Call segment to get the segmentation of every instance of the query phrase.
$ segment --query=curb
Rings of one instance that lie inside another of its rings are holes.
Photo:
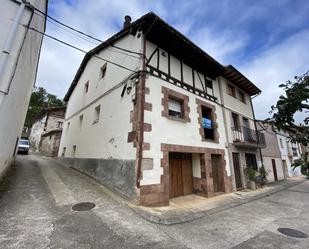
[[[143,218],[153,223],[165,225],[171,225],[183,223],[199,219],[208,216],[236,207],[243,205],[250,202],[264,198],[273,194],[295,186],[302,183],[307,180],[305,179],[298,181],[289,183],[283,186],[279,186],[278,188],[271,190],[265,193],[258,194],[255,196],[249,197],[245,199],[235,200],[228,204],[224,204],[224,206],[219,206],[208,210],[186,214],[186,212],[180,212],[173,215],[166,215],[162,214],[162,215],[158,214],[158,215],[148,212],[141,208],[137,206],[132,205],[128,205],[133,211]]]

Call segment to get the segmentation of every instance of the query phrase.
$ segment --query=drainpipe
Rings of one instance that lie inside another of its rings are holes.
[[[250,97],[250,102],[253,116],[254,120],[254,124],[256,132],[256,134],[259,141],[257,126],[256,121],[255,114],[253,106],[252,99],[260,95],[262,93],[259,93],[257,94],[252,97]],[[263,158],[261,148],[259,148],[261,163],[263,166]]]
[[[0,106],[4,96],[2,95],[6,95],[9,93],[7,92],[8,86],[6,81],[4,84],[4,76],[5,70],[8,64],[8,61],[12,47],[13,44],[17,33],[18,26],[22,18],[25,7],[25,3],[22,2],[20,5],[15,17],[14,21],[9,32],[6,40],[5,41],[0,59]]]

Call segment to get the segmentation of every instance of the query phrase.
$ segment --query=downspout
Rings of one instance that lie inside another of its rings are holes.
[[[138,91],[138,94],[140,98],[140,104],[139,108],[140,112],[138,124],[138,143],[139,141],[138,148],[138,154],[136,182],[136,187],[140,189],[141,174],[141,170],[143,154],[144,134],[144,113],[145,93],[146,69],[146,40],[145,35],[144,33],[142,43],[143,47],[142,66],[142,71],[140,77],[140,91]]]
[[[20,5],[15,17],[14,21],[8,35],[3,47],[2,51],[2,55],[0,59],[0,87],[1,85],[0,94],[1,92],[0,105],[1,103],[4,95],[8,94],[7,89],[8,89],[8,85],[3,83],[4,79],[4,73],[6,68],[8,64],[8,61],[12,47],[13,44],[16,36],[18,27],[20,22],[22,18],[25,7],[25,3],[22,2]]]
[[[261,92],[257,94],[252,97],[250,97],[250,102],[253,116],[254,120],[254,124],[256,132],[256,134],[259,141],[257,126],[256,121],[255,114],[253,106],[252,99],[260,95],[261,93]],[[261,163],[263,166],[263,158],[261,148],[259,148]]]

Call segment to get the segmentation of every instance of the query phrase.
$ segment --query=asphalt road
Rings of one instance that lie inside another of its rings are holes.
[[[283,235],[276,230],[279,228],[293,228],[309,235],[309,180],[298,185],[264,198],[193,221],[186,223],[168,226],[151,223],[143,219],[125,205],[111,197],[108,193],[103,191],[97,183],[73,170],[58,165],[55,161],[35,155],[17,156],[16,165],[10,173],[7,181],[0,186],[0,249],[37,248],[91,249],[100,248],[221,248],[247,249],[254,248],[271,248],[275,249],[296,248],[309,249],[309,238],[295,238]],[[84,201],[90,201],[96,204],[95,208],[90,211],[72,211],[72,205]]]

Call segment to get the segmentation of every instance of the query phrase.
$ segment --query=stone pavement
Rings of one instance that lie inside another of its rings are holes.
[[[209,213],[198,219],[183,223],[167,225],[158,224],[144,219],[129,207],[125,201],[88,177],[68,168],[59,165],[55,160],[35,155],[18,156],[16,166],[10,174],[7,182],[0,187],[0,249],[43,248],[83,249],[94,248],[199,248],[222,249],[220,248],[248,249],[258,248],[283,249],[293,248],[300,249],[308,249],[309,238],[295,238],[278,233],[278,228],[293,228],[309,235],[309,219],[308,215],[309,205],[309,181],[305,181],[295,186],[282,189],[246,203]],[[72,210],[72,205],[84,201],[94,202],[96,207],[89,211],[76,212]],[[246,195],[251,193],[241,193]]]
[[[130,205],[137,213],[147,220],[157,223],[168,225],[186,222],[204,217],[204,216],[212,214],[250,202],[270,195],[277,192],[294,186],[306,181],[305,177],[298,177],[296,178],[291,178],[287,180],[274,183],[267,184],[264,188],[255,190],[246,190],[234,192],[232,193],[219,195],[211,198],[207,198],[195,195],[194,194],[181,197],[174,198],[170,200],[170,207],[145,207]]]

